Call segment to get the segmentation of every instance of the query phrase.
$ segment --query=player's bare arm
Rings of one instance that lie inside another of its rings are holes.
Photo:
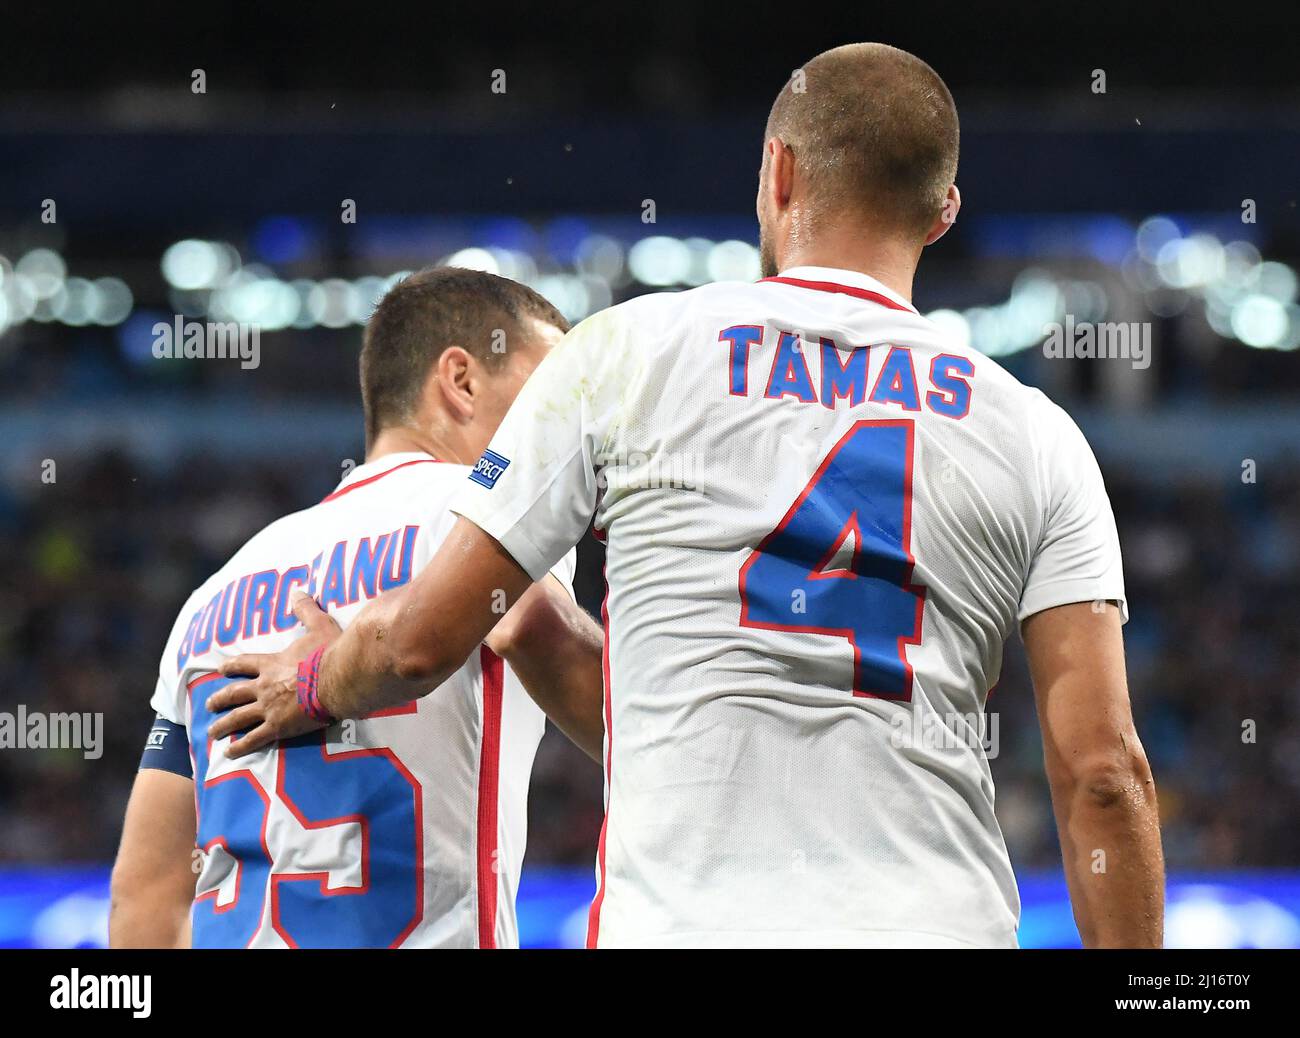
[[[593,760],[601,761],[604,733],[603,702],[603,631],[554,577],[549,577],[532,585],[487,637],[487,645],[508,663],[528,693],[556,726]]]
[[[1161,947],[1163,935],[1164,875],[1155,786],[1149,764],[1133,723],[1125,673],[1120,614],[1113,604],[1078,603],[1045,610],[1027,618],[1022,625],[1042,732],[1045,762],[1060,839],[1066,878],[1080,935],[1086,947]]]
[[[190,944],[190,909],[195,893],[195,873],[192,867],[196,827],[193,780],[168,771],[145,769],[138,772],[128,804],[121,843],[112,876],[108,942],[112,948],[187,948]]]
[[[212,711],[230,710],[210,728],[213,739],[247,730],[229,749],[231,757],[241,756],[274,741],[320,727],[299,708],[297,689],[298,664],[327,642],[331,643],[320,659],[317,692],[321,707],[334,718],[355,717],[419,697],[446,679],[490,633],[501,618],[500,603],[513,608],[533,582],[493,538],[463,518],[457,522],[433,560],[413,582],[373,601],[335,642],[338,628],[306,600],[299,598],[294,613],[308,626],[308,634],[279,655],[242,655],[225,662],[223,674],[250,676],[216,693],[208,703]],[[555,721],[587,751],[599,756],[599,698],[591,693],[599,674],[599,650],[589,631],[583,632],[569,613],[566,621],[538,619],[522,626],[515,644],[506,648],[513,668],[517,658],[530,673],[520,675],[528,690],[560,684],[554,677],[539,681],[538,672],[547,671],[546,651],[586,682],[587,694],[543,693],[542,698],[557,701],[561,716]],[[536,641],[538,635],[567,633],[581,639],[563,649]]]

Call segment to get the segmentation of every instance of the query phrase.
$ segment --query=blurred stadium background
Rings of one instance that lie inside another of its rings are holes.
[[[755,4],[739,9],[662,0],[636,16],[559,1],[531,14],[464,10],[172,9],[128,25],[118,10],[84,11],[56,30],[36,6],[5,12],[7,49],[0,76],[0,588],[0,708],[104,713],[104,755],[0,748],[0,946],[95,944],[104,941],[108,868],[145,731],[158,654],[183,598],[258,526],[323,497],[362,450],[354,360],[370,305],[400,273],[441,261],[489,269],[533,284],[574,319],[640,293],[758,275],[752,202],[765,106],[797,64],[831,44],[875,37],[919,52],[949,80],[963,117],[962,219],[921,264],[918,307],[1062,403],[1085,428],[1101,461],[1119,520],[1133,616],[1126,630],[1133,700],[1159,785],[1171,887],[1170,944],[1300,947],[1300,213],[1300,87],[1291,17],[1252,10],[1235,30],[1218,10],[1109,14],[1107,5],[940,12],[821,9],[813,25]],[[535,765],[521,921],[525,944],[576,943],[590,893],[601,796],[599,769],[550,732]],[[998,809],[1025,897],[1023,944],[1076,944],[1063,887],[1030,690],[1015,646],[990,706],[998,713]],[[253,323],[262,329],[260,366],[154,358],[152,325],[179,316]],[[1152,323],[1152,364],[1046,358],[1045,324],[1073,319]],[[600,546],[589,537],[580,554],[579,597],[593,611],[601,598]],[[205,70],[206,94],[191,91],[193,69]],[[356,224],[339,219],[346,199],[356,201]]]

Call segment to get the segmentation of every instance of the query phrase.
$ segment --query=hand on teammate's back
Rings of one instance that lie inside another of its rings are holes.
[[[298,701],[297,688],[298,665],[319,649],[335,641],[342,632],[338,625],[306,592],[297,591],[291,609],[306,631],[279,654],[248,654],[232,657],[222,665],[221,671],[225,676],[245,678],[214,693],[208,700],[208,709],[214,713],[227,711],[213,722],[208,735],[213,739],[220,739],[238,732],[245,733],[229,744],[227,755],[232,758],[241,757],[277,740],[304,734],[323,726],[303,713]]]

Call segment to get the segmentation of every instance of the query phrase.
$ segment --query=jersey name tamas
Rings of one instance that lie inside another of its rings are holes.
[[[592,517],[607,541],[606,815],[588,941],[601,945],[1014,945],[1020,904],[997,819],[985,737],[986,697],[999,676],[1004,643],[1025,616],[1065,603],[1124,600],[1118,538],[1099,470],[1082,434],[1061,409],[987,358],[949,338],[876,280],[848,271],[804,267],[756,284],[725,284],[635,299],[583,321],[533,374],[491,445],[483,478],[467,484],[451,507],[493,535],[535,577],[568,552]]]
[[[164,652],[153,707],[164,717],[188,728],[195,785],[201,870],[191,919],[195,947],[492,947],[518,944],[514,904],[525,843],[527,788],[545,718],[501,659],[482,646],[452,678],[421,699],[233,760],[206,735],[213,718],[203,703],[228,681],[215,672],[221,661],[237,654],[278,652],[303,632],[289,608],[290,593],[301,586],[345,627],[370,599],[409,581],[428,562],[456,519],[445,507],[470,470],[419,454],[392,454],[354,469],[322,503],[276,521],[254,537],[187,601]],[[573,555],[558,561],[556,576],[570,586]]]

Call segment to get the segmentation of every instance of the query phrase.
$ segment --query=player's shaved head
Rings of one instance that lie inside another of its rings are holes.
[[[447,348],[461,347],[491,372],[499,370],[507,358],[512,337],[523,333],[526,322],[532,318],[567,332],[569,324],[560,312],[542,296],[525,285],[497,275],[457,267],[439,267],[422,270],[401,280],[381,299],[366,326],[360,360],[361,387],[368,443],[383,429],[411,420],[431,368]]]
[[[943,211],[947,189],[955,181],[959,142],[958,119],[953,99],[942,79],[927,63],[907,52],[878,42],[841,46],[822,53],[797,70],[778,95],[770,113],[765,139],[779,138],[794,151],[797,170],[805,179],[815,217],[832,219],[854,209],[872,226],[922,236]]]

